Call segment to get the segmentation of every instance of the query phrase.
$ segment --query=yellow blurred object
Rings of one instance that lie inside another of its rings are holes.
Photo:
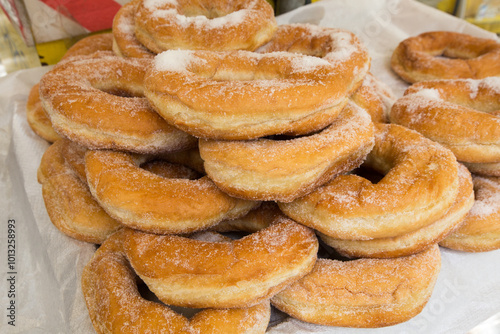
[[[3,11],[0,11],[0,28],[1,32],[0,43],[0,76],[3,76],[11,72],[22,69],[40,66],[40,62],[35,48],[26,46],[23,40],[17,31],[13,26]]]
[[[500,33],[500,0],[463,0],[462,6],[465,6],[461,16],[457,11],[457,0],[442,0],[437,4],[437,8],[445,12],[459,16],[471,23],[485,29],[496,33]]]

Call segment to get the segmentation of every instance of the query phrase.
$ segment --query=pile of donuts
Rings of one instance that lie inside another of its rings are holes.
[[[332,326],[359,327],[382,327],[405,322],[421,312],[430,297],[440,270],[440,246],[469,251],[483,251],[500,248],[497,195],[499,184],[496,113],[499,109],[500,78],[462,79],[414,84],[398,101],[389,88],[370,73],[370,55],[356,36],[348,31],[305,24],[277,25],[272,8],[265,0],[192,2],[180,0],[133,0],[121,8],[114,20],[112,32],[83,38],[33,87],[26,106],[28,122],[36,134],[52,143],[44,153],[37,173],[49,218],[60,231],[75,239],[100,246],[82,273],[82,290],[95,332],[242,333],[264,333],[269,327],[272,307],[302,321]],[[402,43],[394,54],[393,67],[415,74],[403,60]],[[436,112],[441,104],[454,105],[446,110],[463,116],[439,120]],[[499,43],[474,39],[472,44],[491,43],[477,52],[499,52]],[[447,42],[445,56],[460,57]],[[415,50],[436,59],[434,44],[431,50]],[[434,134],[438,128],[459,133]]]

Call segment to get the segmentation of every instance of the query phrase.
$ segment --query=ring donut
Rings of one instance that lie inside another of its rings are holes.
[[[441,246],[457,250],[472,252],[481,252],[495,250],[500,248],[500,178],[496,177],[489,177],[473,175],[473,179],[475,196],[475,201],[473,207],[463,221],[462,225],[440,243]]]
[[[135,271],[158,298],[166,304],[187,307],[203,308],[207,307],[226,308],[251,306],[271,297],[288,285],[306,274],[311,270],[315,263],[318,249],[317,238],[312,230],[281,215],[274,218],[268,227],[239,239],[228,242],[210,242],[190,239],[185,237],[170,235],[161,236],[130,230],[126,231],[124,246],[125,253]]]
[[[355,103],[368,112],[373,122],[386,123],[388,122],[389,113],[392,106],[397,99],[390,88],[382,82],[374,77],[371,73],[368,73],[359,88],[351,95],[350,99]]]
[[[53,129],[52,124],[45,111],[40,100],[39,83],[33,86],[29,94],[26,106],[28,124],[37,135],[49,142],[52,143],[61,138]],[[104,33],[104,34],[91,35],[80,40],[70,47],[61,59],[61,61],[74,56],[87,55],[102,51],[111,51],[112,45],[112,41],[111,34]]]
[[[163,0],[151,1],[145,0],[140,2],[137,8],[135,18],[135,34],[137,39],[150,50],[156,53],[172,49],[188,49],[192,50],[201,49],[218,51],[237,50],[247,50],[252,51],[269,40],[276,29],[276,22],[273,9],[270,4],[263,0],[248,1],[242,0],[229,1],[211,0],[194,1],[188,0]]]
[[[306,134],[324,128],[336,118],[345,105],[351,92],[359,86],[362,78],[352,81],[345,81],[345,75],[351,77],[350,68],[346,70],[342,65],[353,63],[349,56],[357,52],[357,47],[346,40],[339,46],[344,49],[343,58],[334,64],[321,58],[286,52],[256,53],[244,51],[222,52],[180,50],[169,50],[157,55],[145,79],[145,95],[160,115],[170,123],[194,136],[215,139],[240,140],[257,138],[277,134],[290,134],[297,135]],[[364,60],[356,65],[364,68],[367,64]]]
[[[384,238],[377,238],[369,240],[359,240],[335,239],[321,233],[318,233],[321,239],[328,245],[333,248],[340,254],[346,257],[353,258],[387,258],[411,255],[422,251],[446,238],[451,233],[459,226],[467,215],[474,203],[474,194],[471,176],[469,172],[465,166],[460,165],[459,172],[459,193],[453,204],[445,214],[434,222],[417,230],[394,237]]]
[[[118,55],[123,57],[144,58],[152,58],[156,55],[138,41],[135,35],[135,16],[138,6],[142,0],[134,0],[125,4],[120,8],[114,17],[112,27],[113,40],[112,45],[113,51]]]
[[[196,142],[194,138],[170,126],[152,110],[143,95],[143,80],[146,67],[150,65],[150,60],[131,58],[123,58],[103,53],[86,56],[72,57],[55,67],[40,79],[40,98],[56,132],[83,146],[93,149],[117,149],[141,153],[153,153],[183,149],[194,146]],[[130,97],[118,96],[124,93]]]
[[[96,52],[105,51],[112,51],[112,40],[113,38],[112,33],[101,33],[98,34],[87,36],[81,39],[71,46],[66,52],[60,60],[64,60],[74,56],[90,55]]]
[[[434,222],[449,209],[457,197],[459,180],[458,175],[458,165],[452,152],[433,142],[416,132],[394,124],[375,123],[375,147],[368,155],[364,166],[368,166],[385,175],[379,182],[375,183],[355,174],[341,175],[307,195],[289,203],[279,203],[281,210],[291,218],[333,238],[353,240],[363,240],[392,237],[417,230]]]
[[[84,168],[84,157],[86,149],[66,139],[61,139],[56,141],[45,151],[38,169],[38,181],[42,186],[42,193],[48,215],[52,223],[63,233],[77,240],[93,243],[100,244],[123,225],[109,216],[93,198],[87,186]]]
[[[344,262],[330,259],[318,259],[313,271],[274,296],[271,300],[272,305],[295,318],[312,323],[333,326],[370,328],[388,326],[407,321],[421,312],[431,295],[441,267],[441,260],[439,247],[435,245],[422,252],[414,255],[389,259],[361,259]]]
[[[434,141],[438,142],[453,151],[459,161],[467,163],[500,163],[500,115],[496,116],[495,111],[500,111],[500,78],[493,77],[480,80],[465,79],[459,80],[438,80],[414,84],[406,90],[404,96],[394,104],[390,114],[390,121],[415,130]]]
[[[178,175],[178,166],[170,165],[166,168],[171,169],[171,176],[156,175],[140,167],[150,159],[146,156],[106,150],[88,151],[85,160],[87,180],[92,194],[104,209],[113,217],[130,227],[144,231],[163,234],[168,233],[185,233],[203,229],[216,224],[225,219],[236,218],[245,214],[251,209],[259,205],[259,202],[251,202],[230,197],[218,189],[209,178],[205,176],[198,179],[186,179],[184,174]]]
[[[96,252],[83,271],[81,283],[84,297],[96,333],[126,332],[141,333],[223,333],[264,333],[269,323],[270,315],[269,301],[265,301],[249,308],[215,309],[202,310],[189,319],[165,305],[144,299],[139,292],[136,280],[136,275],[131,268],[122,246],[128,233],[121,231],[111,236]]]
[[[61,138],[53,129],[52,124],[47,116],[40,100],[39,89],[39,82],[32,87],[29,94],[26,105],[26,111],[27,121],[30,127],[36,135],[51,143],[56,141]]]
[[[400,43],[394,51],[391,60],[391,67],[402,79],[410,83],[439,79],[481,79],[493,76],[500,76],[500,43],[495,40],[476,37],[461,33],[446,31],[432,31],[408,38]]]
[[[359,166],[373,147],[374,143],[373,125],[367,113],[353,103],[348,103],[344,109],[331,125],[317,133],[306,136],[287,138],[276,140],[272,138],[264,138],[248,141],[221,141],[200,139],[199,144],[200,154],[203,160],[206,173],[220,189],[233,196],[253,200],[269,200],[289,202],[308,193],[319,186],[327,182],[337,175],[351,170]]]

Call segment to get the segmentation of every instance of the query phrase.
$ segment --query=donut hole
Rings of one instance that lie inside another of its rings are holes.
[[[131,84],[132,85],[121,85],[117,82],[90,82],[90,84],[93,88],[105,93],[116,96],[126,98],[144,97],[143,91],[139,87],[135,87]]]
[[[173,179],[182,179],[195,180],[201,178],[203,175],[185,166],[178,164],[168,162],[163,160],[158,159],[156,160],[152,160],[141,164],[140,167],[141,168],[156,175],[166,178]]]
[[[184,1],[178,1],[177,11],[181,15],[188,17],[192,17],[203,16],[210,20],[215,19],[226,16],[232,13],[245,9],[246,5],[245,2],[240,1],[226,2],[216,2],[207,0],[205,1],[200,1],[193,4],[190,0]]]
[[[137,290],[142,298],[145,300],[156,303],[166,306],[175,312],[180,314],[189,319],[190,319],[198,313],[204,309],[190,308],[171,305],[167,305],[160,300],[158,298],[141,279],[137,276],[136,280],[137,282]]]
[[[352,171],[351,174],[353,174],[364,178],[368,180],[373,184],[376,184],[382,180],[385,176],[384,174],[380,172],[366,166],[362,166]]]

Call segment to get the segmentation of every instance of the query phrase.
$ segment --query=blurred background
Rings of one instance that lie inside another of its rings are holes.
[[[110,31],[113,16],[120,7],[130,0],[0,0],[1,9],[0,14],[0,76],[22,69],[46,65],[51,65],[57,63],[68,48],[80,39],[91,34]],[[424,4],[468,21],[484,29],[500,34],[500,0],[418,0]],[[276,15],[282,14],[301,6],[307,5],[313,2],[326,0],[266,0],[274,7]]]

